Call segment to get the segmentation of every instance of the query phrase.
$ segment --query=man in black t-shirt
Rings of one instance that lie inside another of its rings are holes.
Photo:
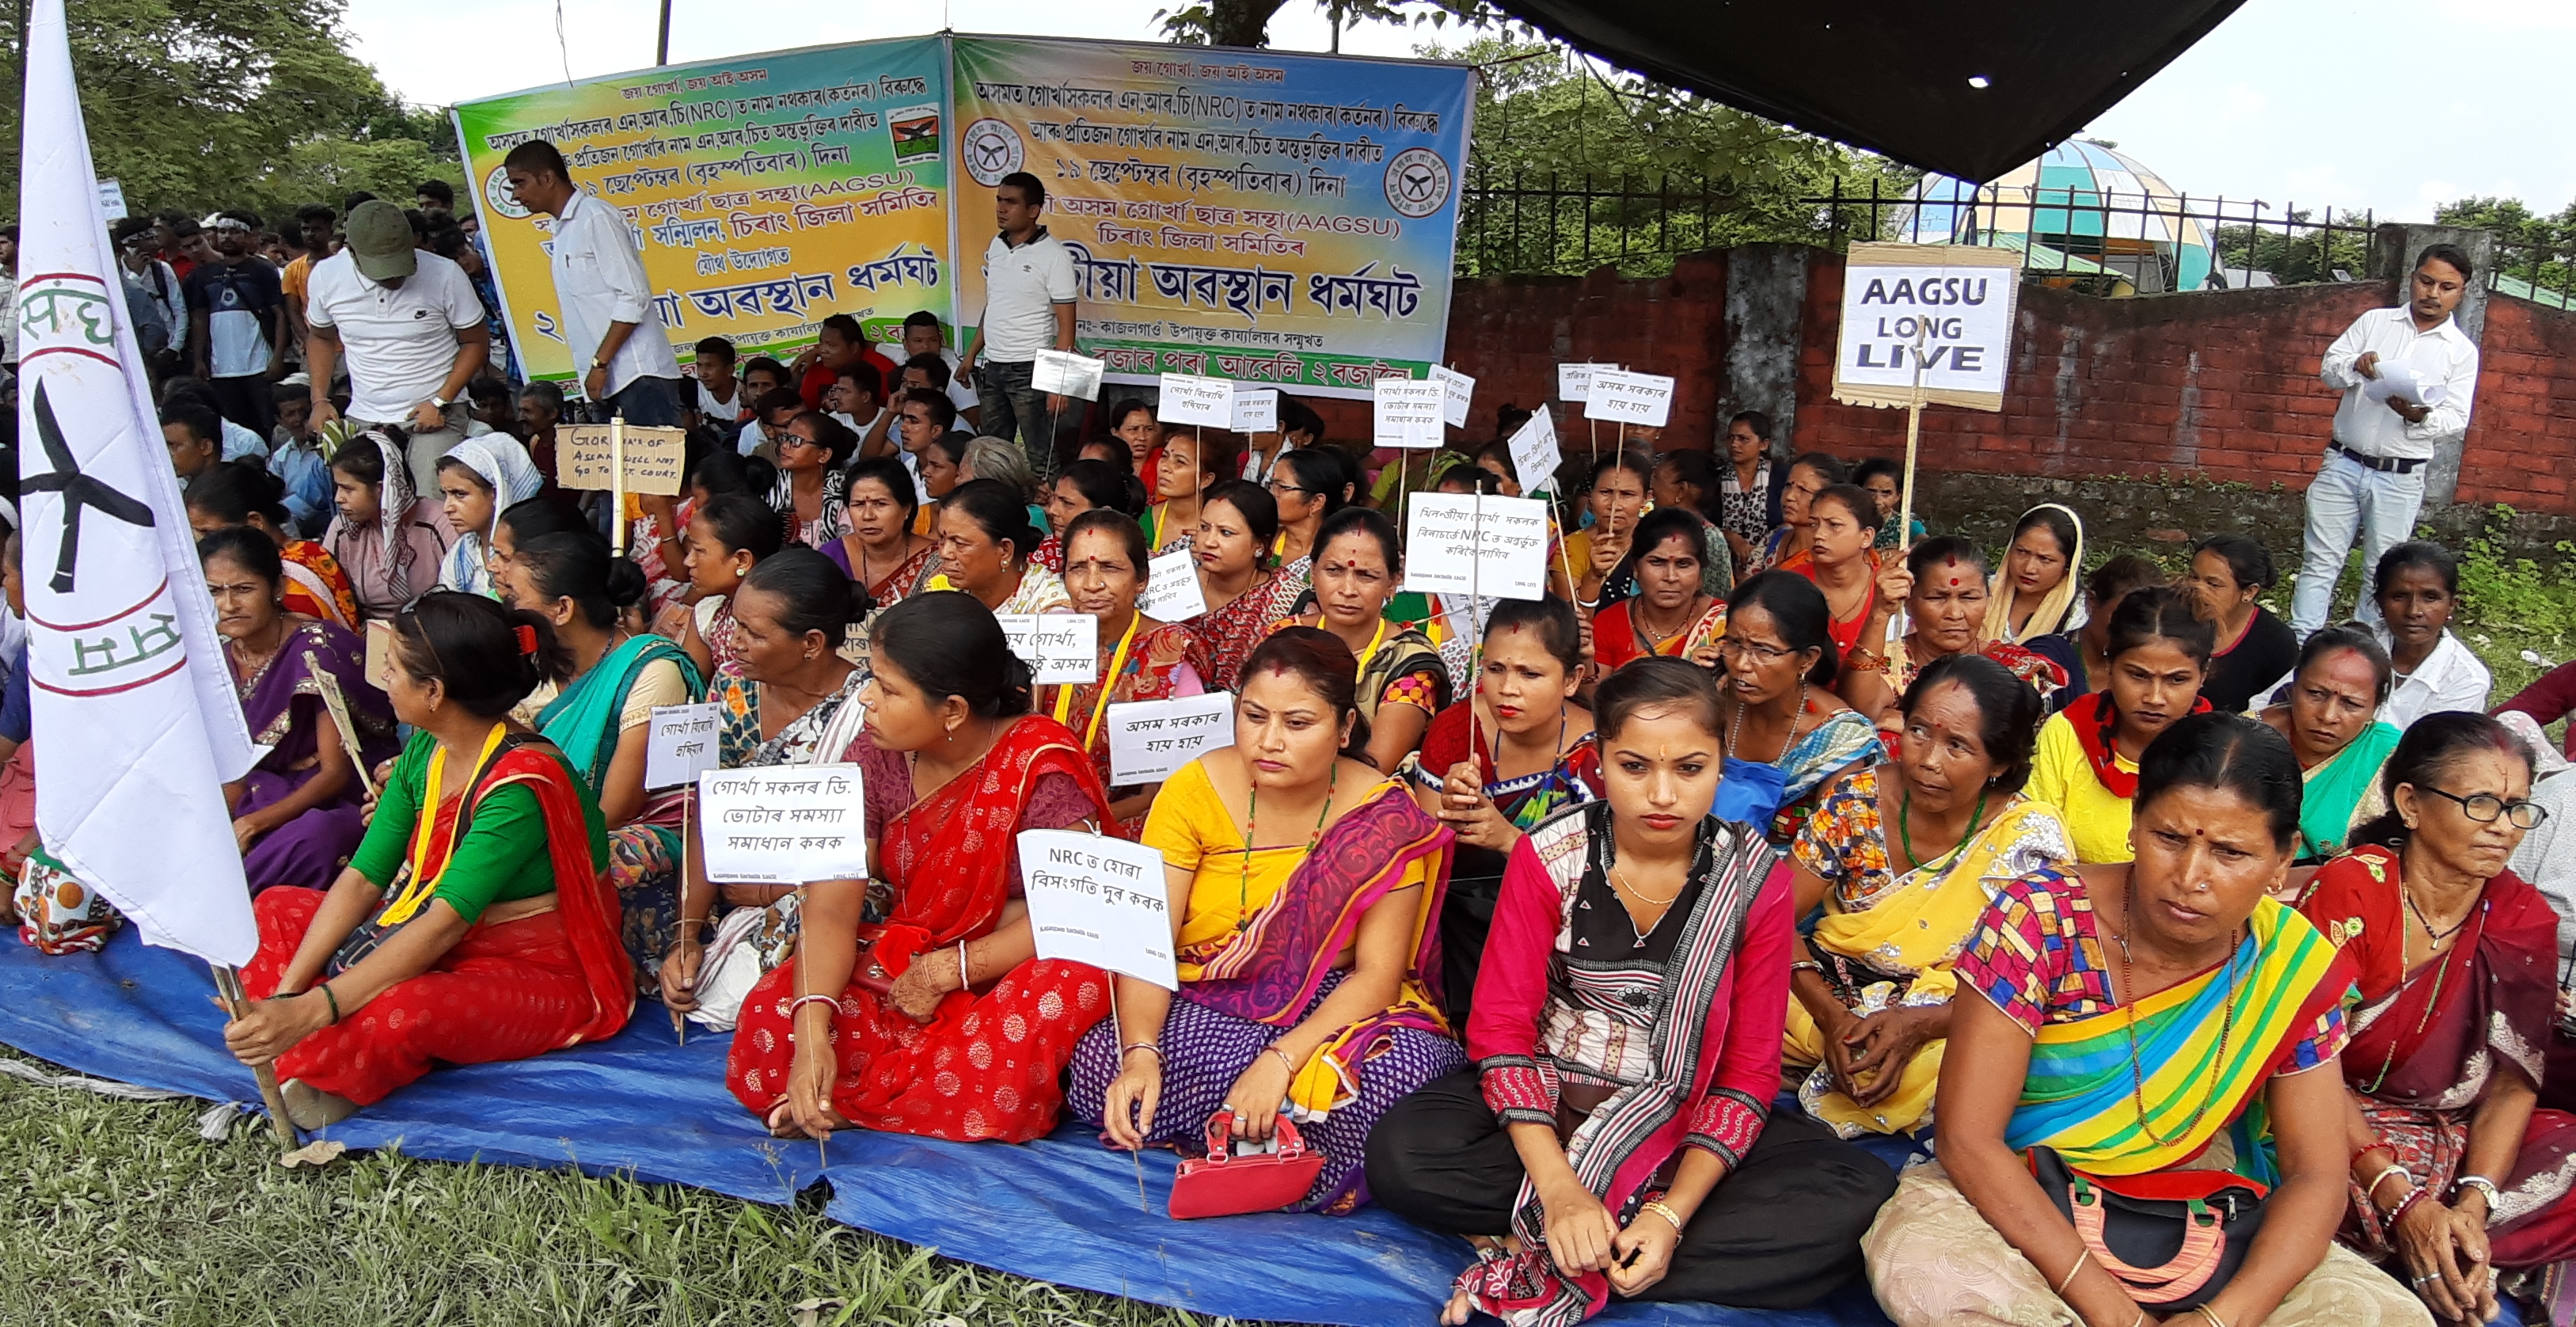
[[[251,213],[227,211],[209,217],[201,224],[212,242],[215,258],[192,269],[183,281],[190,321],[188,345],[194,372],[212,384],[222,415],[266,438],[274,423],[273,383],[287,371],[286,323],[279,271],[252,252],[261,219]]]

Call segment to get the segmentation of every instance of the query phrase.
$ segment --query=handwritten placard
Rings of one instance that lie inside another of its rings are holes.
[[[1160,422],[1227,429],[1232,426],[1234,385],[1230,380],[1192,375],[1164,373],[1158,378],[1160,392],[1157,418]]]
[[[996,615],[1014,653],[1030,666],[1037,684],[1088,683],[1098,679],[1097,618],[1092,614],[1057,613]]]
[[[818,880],[865,879],[868,869],[860,766],[835,764],[768,767],[706,772],[700,776],[701,839],[707,879],[722,883],[800,884]]]
[[[1276,432],[1278,428],[1279,392],[1274,388],[1238,388],[1232,397],[1230,431],[1247,434]]]
[[[1107,707],[1106,722],[1110,738],[1112,786],[1161,782],[1206,751],[1233,745],[1233,695],[1223,692],[1211,692],[1200,696],[1167,701],[1113,703]]]
[[[1178,990],[1164,862],[1159,852],[1136,843],[1077,831],[1031,830],[1018,835],[1019,863],[1038,958],[1079,962]]]
[[[1041,350],[1037,355],[1032,371],[1032,389],[1038,392],[1062,395],[1088,401],[1097,399],[1104,372],[1104,361],[1067,351]]]
[[[1616,371],[1606,371],[1593,374],[1586,410],[1587,417],[1609,422],[1662,428],[1667,423],[1676,379],[1668,376]]]
[[[718,768],[722,706],[716,702],[653,708],[648,721],[645,788],[657,789],[695,782],[700,775]]]
[[[391,621],[371,618],[366,624],[363,667],[365,680],[380,690],[389,690],[393,681],[393,661],[396,631]]]
[[[1464,427],[1472,401],[1475,379],[1444,366],[1435,364],[1428,367],[1429,380],[1439,383],[1443,389],[1443,406],[1444,422],[1450,427]]]
[[[677,428],[624,427],[622,447],[624,483],[613,483],[617,470],[611,458],[618,453],[610,425],[558,425],[557,455],[562,487],[580,490],[606,490],[621,486],[627,493],[675,495],[681,492],[685,453],[685,432]]]
[[[1588,400],[1592,379],[1598,372],[1615,371],[1617,366],[1612,364],[1587,362],[1583,363],[1559,363],[1558,368],[1558,398],[1565,402],[1584,402]]]
[[[1445,389],[1437,382],[1383,376],[1374,381],[1374,446],[1404,449],[1427,449],[1441,446],[1445,416]]]
[[[1411,592],[1474,594],[1536,600],[1544,594],[1548,526],[1546,504],[1540,500],[1415,492],[1408,495],[1404,589]]]
[[[1195,554],[1185,547],[1151,559],[1148,564],[1146,584],[1139,593],[1137,611],[1160,622],[1170,623],[1187,621],[1205,614],[1208,606],[1198,577]]]
[[[1525,493],[1555,493],[1557,471],[1562,462],[1562,454],[1550,411],[1542,404],[1509,440],[1511,460],[1515,477]]]

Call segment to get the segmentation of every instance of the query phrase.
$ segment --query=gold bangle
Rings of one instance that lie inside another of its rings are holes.
[[[1645,1202],[1639,1209],[1643,1212],[1651,1212],[1661,1217],[1671,1225],[1677,1236],[1682,1233],[1684,1224],[1681,1218],[1666,1204],[1659,1199]]]
[[[2053,1293],[2062,1299],[2073,1281],[2090,1259],[2090,1250],[2088,1245],[2079,1251],[2079,1256],[2064,1277],[2053,1288]]]
[[[2215,1310],[2207,1305],[2194,1305],[2192,1311],[2204,1317],[2211,1327],[2231,1327],[2224,1318],[2217,1314]]]

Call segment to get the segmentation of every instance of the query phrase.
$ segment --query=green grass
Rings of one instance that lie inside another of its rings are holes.
[[[901,1324],[905,1327],[1176,1327],[1221,1321],[995,1273],[837,1224],[810,1207],[772,1208],[689,1189],[564,1172],[426,1162],[388,1151],[346,1157],[324,1170],[281,1170],[271,1134],[246,1118],[225,1142],[205,1142],[194,1129],[201,1102],[129,1103],[0,1077],[0,1183],[18,1193],[0,1230],[0,1323],[148,1324],[152,1327],[531,1325]]]

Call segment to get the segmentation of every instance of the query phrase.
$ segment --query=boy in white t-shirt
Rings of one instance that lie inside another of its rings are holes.
[[[921,356],[932,355],[940,359],[944,369],[934,384],[945,391],[970,428],[980,419],[980,399],[975,388],[957,380],[956,370],[961,358],[956,352],[947,348],[945,330],[936,315],[926,309],[907,316],[902,329],[902,353],[897,363],[906,363]]]
[[[710,336],[695,343],[692,369],[696,385],[692,405],[707,421],[720,425],[732,424],[741,420],[749,407],[749,398],[735,372],[736,352],[730,340],[720,336]]]

